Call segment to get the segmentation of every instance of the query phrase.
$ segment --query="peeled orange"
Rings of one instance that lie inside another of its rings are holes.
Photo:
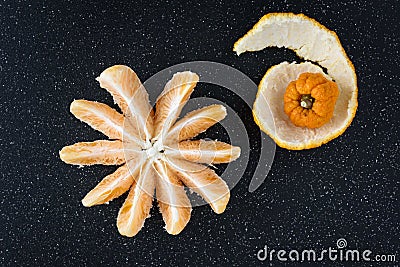
[[[85,207],[106,203],[128,191],[128,195],[118,214],[117,225],[120,234],[131,237],[139,232],[150,212],[155,191],[167,232],[174,235],[179,234],[185,227],[190,219],[192,208],[184,187],[185,185],[205,199],[216,213],[222,213],[228,203],[230,195],[228,185],[207,165],[231,162],[240,156],[240,148],[219,141],[191,140],[227,116],[225,107],[221,105],[213,105],[192,111],[178,121],[183,106],[190,97],[199,79],[198,75],[189,71],[176,73],[166,85],[162,93],[157,100],[155,111],[150,104],[148,95],[136,74],[129,67],[117,65],[106,69],[97,79],[102,87],[111,93],[122,114],[103,103],[84,100],[75,100],[71,105],[71,111],[76,117],[107,136],[110,140],[99,140],[92,142],[81,142],[63,148],[60,152],[60,157],[65,163],[83,165],[101,164],[108,165],[121,165],[115,172],[107,176],[81,200]]]

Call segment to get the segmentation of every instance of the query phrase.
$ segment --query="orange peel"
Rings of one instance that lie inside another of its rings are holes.
[[[75,100],[71,105],[71,111],[76,117],[113,140],[100,140],[92,142],[81,142],[63,148],[60,152],[60,159],[69,164],[86,165],[98,164],[109,165],[121,165],[115,172],[107,176],[81,200],[85,207],[106,203],[130,191],[118,214],[117,225],[120,234],[131,237],[137,234],[143,226],[152,206],[154,191],[156,191],[159,208],[162,214],[167,232],[174,235],[179,234],[185,227],[190,219],[192,207],[183,185],[185,185],[202,196],[216,213],[223,213],[229,201],[230,193],[226,182],[207,165],[230,162],[240,157],[240,148],[219,141],[191,140],[227,116],[225,107],[221,105],[213,105],[190,112],[183,118],[178,120],[181,111],[194,89],[199,79],[198,75],[189,71],[176,73],[166,85],[163,92],[157,100],[155,110],[150,106],[148,95],[136,74],[127,66],[118,65],[106,69],[97,79],[102,87],[111,93],[122,114],[102,103],[84,100]]]
[[[352,63],[344,50],[336,33],[328,29],[315,20],[302,14],[284,13],[271,13],[264,16],[255,24],[253,28],[236,42],[233,49],[238,55],[247,51],[258,51],[268,47],[284,47],[295,51],[299,57],[318,64],[308,62],[297,64],[284,62],[270,68],[266,73],[260,83],[256,99],[253,106],[254,119],[258,126],[274,140],[281,147],[295,150],[308,149],[320,146],[341,135],[351,123],[356,113],[358,104],[357,99],[358,92],[356,72]],[[333,80],[338,85],[339,93],[333,116],[329,122],[319,128],[313,129],[295,126],[286,115],[284,111],[283,95],[289,83],[298,79],[300,75],[305,72],[319,73],[329,80]],[[273,118],[269,118],[264,110],[268,107],[272,110]],[[321,67],[326,68],[326,74]]]

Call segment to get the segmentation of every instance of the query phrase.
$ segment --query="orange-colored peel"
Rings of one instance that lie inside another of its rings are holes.
[[[296,81],[292,81],[288,86],[284,95],[284,110],[290,119],[292,123],[299,127],[316,128],[320,127],[329,121],[333,115],[336,101],[339,95],[339,89],[335,82],[327,80],[324,76],[319,73],[302,73]],[[311,98],[306,105],[304,99]]]

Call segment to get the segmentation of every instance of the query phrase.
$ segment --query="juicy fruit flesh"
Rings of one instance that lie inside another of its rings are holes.
[[[75,116],[114,140],[100,140],[92,142],[84,142],[65,147],[60,152],[61,160],[71,164],[88,165],[95,164],[122,165],[113,173],[107,176],[92,190],[86,195],[82,202],[85,206],[104,204],[130,190],[128,195],[118,214],[117,225],[120,234],[131,237],[138,233],[149,215],[153,200],[154,191],[156,191],[158,203],[168,233],[176,235],[182,231],[190,219],[191,213],[191,205],[184,189],[185,185],[201,195],[210,205],[216,213],[223,213],[228,202],[230,194],[228,186],[216,173],[203,163],[225,163],[237,159],[240,154],[240,148],[216,141],[197,141],[191,139],[226,117],[226,109],[220,105],[213,105],[190,112],[176,123],[182,108],[191,95],[199,77],[191,72],[176,73],[165,87],[163,92],[157,100],[155,112],[150,105],[147,93],[137,76],[128,66],[114,66],[105,70],[97,79],[102,87],[109,91],[121,110],[122,114],[104,104],[85,100],[76,100],[71,105],[71,111]]]

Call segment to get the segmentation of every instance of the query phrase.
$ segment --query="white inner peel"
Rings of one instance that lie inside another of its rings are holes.
[[[346,125],[348,98],[339,96],[337,100],[333,117],[329,122],[320,127],[315,129],[311,129],[304,127],[298,127],[294,125],[284,111],[284,101],[283,103],[284,94],[288,85],[292,81],[297,80],[300,75],[305,72],[320,73],[329,80],[333,80],[329,76],[325,74],[321,68],[309,62],[299,64],[284,62],[273,67],[262,81],[260,85],[261,91],[254,104],[254,110],[260,121],[262,121],[265,127],[271,130],[275,128],[275,133],[278,138],[288,143],[294,144],[312,141],[320,141],[325,139],[326,135]],[[272,111],[273,118],[269,117],[267,112],[263,111],[268,105]],[[341,89],[339,94],[342,94]]]

